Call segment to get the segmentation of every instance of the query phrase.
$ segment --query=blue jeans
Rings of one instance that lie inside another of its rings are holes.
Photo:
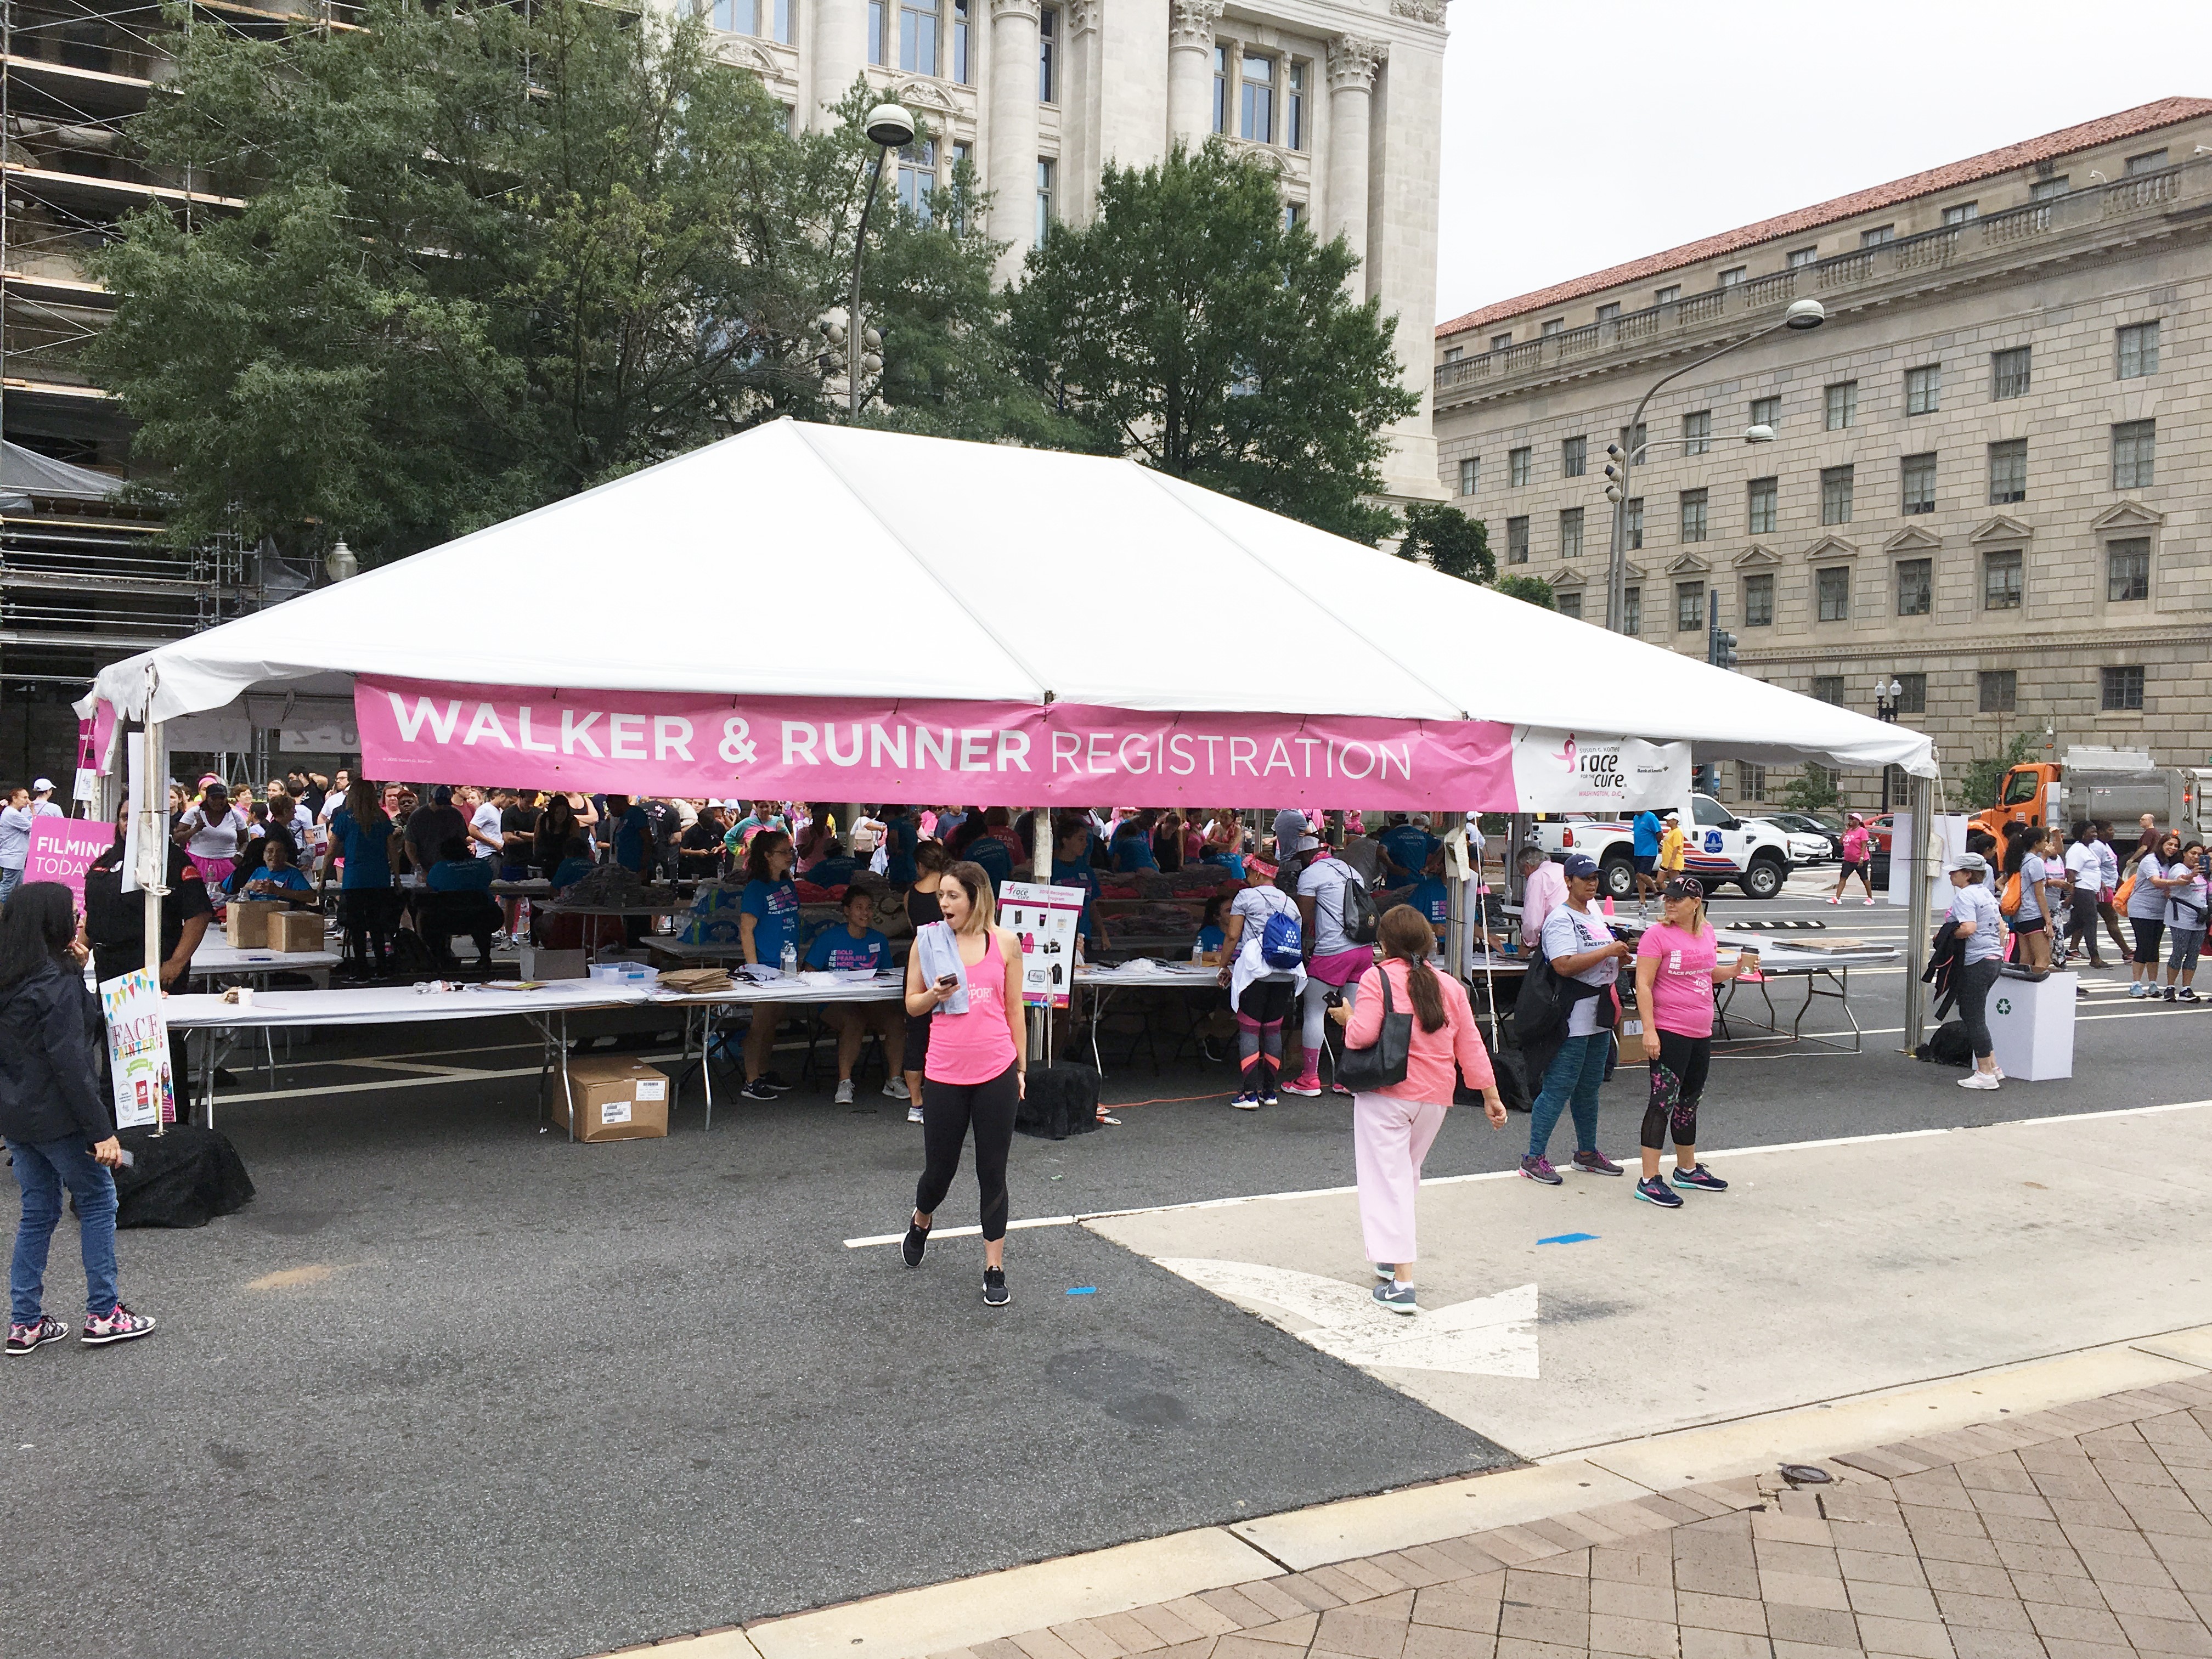
[[[88,1316],[104,1317],[112,1311],[118,1300],[115,1247],[116,1189],[110,1171],[92,1158],[81,1137],[37,1144],[10,1139],[6,1141],[22,1194],[21,1211],[10,1272],[11,1324],[35,1324],[41,1316],[43,1281],[51,1238],[61,1215],[64,1185],[75,1195],[79,1218],[81,1249],[87,1278]]]
[[[17,885],[21,883],[25,872],[22,866],[11,867],[0,867],[0,904],[4,904]]]
[[[1536,1100],[1533,1103],[1529,1156],[1546,1157],[1551,1137],[1563,1110],[1571,1108],[1578,1152],[1596,1151],[1599,1092],[1610,1054],[1611,1031],[1601,1030],[1589,1036],[1568,1037],[1544,1075]]]

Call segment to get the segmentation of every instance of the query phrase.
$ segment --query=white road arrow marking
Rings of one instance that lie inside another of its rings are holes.
[[[1534,1378],[1538,1376],[1538,1291],[1534,1284],[1423,1312],[1412,1318],[1386,1311],[1373,1301],[1371,1291],[1334,1279],[1285,1268],[1212,1259],[1157,1258],[1158,1265],[1268,1319],[1309,1345],[1354,1365]]]

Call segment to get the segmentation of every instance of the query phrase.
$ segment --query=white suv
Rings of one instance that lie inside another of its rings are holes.
[[[1686,827],[1686,869],[1711,887],[1733,882],[1750,898],[1768,899],[1779,893],[1793,861],[1788,833],[1760,820],[1740,820],[1713,798],[1698,793],[1691,797],[1692,823]],[[1632,822],[1575,815],[1548,819],[1533,825],[1533,836],[1554,857],[1568,850],[1595,858],[1601,868],[1601,892],[1619,901],[1635,896]]]

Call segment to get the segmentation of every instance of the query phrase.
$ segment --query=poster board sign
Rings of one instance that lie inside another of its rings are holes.
[[[1023,1000],[1025,1006],[1064,1009],[1070,1006],[1078,925],[1085,895],[1084,890],[1008,881],[1000,890],[998,921],[1015,933],[1023,949]]]
[[[42,816],[33,822],[23,879],[27,882],[59,882],[70,888],[76,911],[82,915],[84,905],[84,876],[91,863],[113,843],[113,826],[94,820]]]
[[[174,1085],[161,992],[155,976],[143,969],[100,983],[99,993],[106,1023],[112,1080],[114,1118],[118,1129],[176,1121]]]

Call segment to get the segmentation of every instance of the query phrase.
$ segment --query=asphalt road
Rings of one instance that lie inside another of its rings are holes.
[[[570,1655],[1497,1464],[1511,1453],[1083,1229],[1045,1226],[1012,1236],[1010,1310],[981,1308],[976,1241],[941,1239],[921,1272],[843,1240],[898,1229],[919,1163],[919,1131],[871,1088],[851,1109],[811,1092],[763,1109],[728,1101],[704,1136],[693,1093],[667,1140],[578,1147],[535,1130],[535,1043],[520,1030],[489,1023],[376,1032],[300,1049],[274,1091],[246,1073],[220,1116],[261,1189],[246,1212],[197,1231],[123,1235],[125,1296],[163,1321],[153,1339],[116,1350],[53,1347],[0,1368],[0,1413],[16,1480],[0,1620],[57,1656]],[[2192,1097],[2212,1041],[2202,1009],[2149,1009],[2101,988],[2081,1016],[2075,1081],[1977,1094],[1895,1053],[1904,969],[1853,973],[1853,1006],[1869,1033],[1862,1055],[1743,1043],[1717,1063],[1702,1138],[1715,1148],[2041,1116]],[[1224,1073],[1139,1066],[1109,1079],[1123,1126],[1056,1143],[1016,1138],[1013,1214],[1034,1218],[1349,1183],[1348,1109],[1326,1097],[1248,1115],[1226,1109]],[[1429,1159],[1431,1176],[1508,1168],[1524,1147],[1526,1118],[1498,1133],[1454,1113]],[[1727,900],[1721,918],[1812,917],[1857,937],[1902,942],[1903,912]],[[1640,1072],[1627,1069],[1605,1095],[1604,1144],[1627,1155],[1641,1110]],[[76,1322],[76,1252],[65,1222],[49,1278],[49,1307]],[[940,1220],[971,1220],[974,1187],[962,1184]]]

